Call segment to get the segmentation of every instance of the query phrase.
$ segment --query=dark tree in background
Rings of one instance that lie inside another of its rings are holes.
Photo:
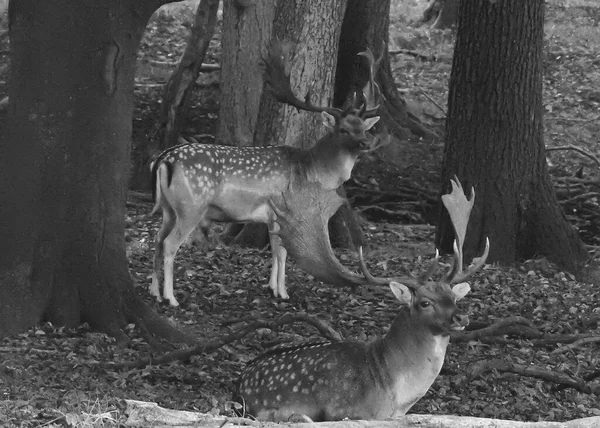
[[[217,140],[226,144],[242,146],[253,145],[254,141],[254,135],[263,85],[261,62],[262,55],[271,37],[276,0],[265,0],[263,1],[225,1],[223,5],[222,55],[221,62],[222,67],[220,85],[220,104]]]
[[[74,326],[86,322],[121,339],[125,339],[122,327],[134,322],[146,332],[172,338],[181,338],[181,334],[148,309],[136,294],[128,270],[125,248],[125,200],[128,180],[133,104],[134,67],[139,40],[151,14],[163,2],[141,0],[77,0],[53,1],[22,0],[10,2],[11,72],[9,86],[9,108],[0,146],[0,196],[0,336],[22,331],[44,319],[58,325]]]
[[[480,254],[486,236],[491,239],[490,261],[510,262],[539,255],[545,256],[567,270],[578,272],[586,262],[587,254],[576,230],[570,225],[557,201],[546,165],[543,133],[542,78],[544,0],[502,0],[496,1],[462,0],[460,4],[458,30],[450,83],[446,143],[443,162],[442,180],[444,193],[451,177],[456,174],[466,188],[474,186],[477,195],[465,246],[466,258]],[[450,251],[454,232],[447,216],[443,211],[438,222],[437,243]]]
[[[423,124],[417,115],[411,111],[396,89],[396,83],[392,74],[388,50],[390,18],[390,0],[349,0],[342,27],[335,85],[335,95],[334,104],[338,106],[342,105],[350,93],[360,89],[368,77],[364,59],[356,54],[370,48],[373,52],[376,59],[382,58],[375,78],[383,95],[378,113],[382,118],[382,122],[391,134],[395,135],[400,139],[405,139],[412,135],[420,137],[431,137],[435,135],[433,131]]]
[[[457,23],[457,17],[459,0],[432,0],[431,2],[423,14],[423,23],[431,23],[432,28],[441,29],[446,29],[455,27]]]

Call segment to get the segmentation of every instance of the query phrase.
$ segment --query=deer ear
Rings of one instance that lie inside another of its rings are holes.
[[[410,289],[405,285],[391,280],[390,284],[390,288],[394,295],[401,303],[405,304],[410,305],[413,295]]]
[[[365,131],[369,130],[370,129],[378,122],[380,118],[379,116],[375,116],[375,117],[365,119],[364,122],[365,127]]]
[[[470,287],[468,283],[466,282],[461,282],[463,283],[456,284],[452,289],[453,294],[454,294],[457,301],[461,299],[466,296],[469,292],[470,291]]]
[[[324,110],[321,114],[323,121],[324,126],[328,127],[326,128],[334,129],[336,125],[336,120],[334,116],[329,113],[325,111]]]

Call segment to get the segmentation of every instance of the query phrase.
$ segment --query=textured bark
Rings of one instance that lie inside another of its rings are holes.
[[[504,0],[493,2],[474,0],[462,0],[460,5],[458,31],[450,84],[447,135],[442,174],[445,191],[452,176],[456,174],[466,188],[475,187],[477,195],[465,247],[466,258],[474,256],[481,251],[486,236],[491,239],[490,261],[510,262],[542,254],[564,268],[576,272],[582,268],[587,256],[585,249],[574,228],[570,226],[557,202],[546,166],[543,135],[542,108],[542,73],[544,0]],[[450,251],[453,231],[446,214],[442,211],[439,219],[436,240],[445,249]]]
[[[129,165],[135,52],[145,24],[158,2],[72,0],[59,2],[52,1],[22,0],[10,4],[11,36],[11,70],[7,127],[3,130],[0,160],[0,183],[13,183],[1,187],[0,223],[0,336],[19,332],[45,319],[56,325],[75,326],[83,321],[124,340],[123,326],[132,321],[148,332],[182,337],[147,308],[136,295],[128,270],[124,242],[126,189]]]
[[[288,39],[297,44],[292,54],[291,75],[291,82],[294,93],[305,95],[310,91],[312,102],[319,105],[329,105],[333,96],[333,84],[336,67],[336,59],[342,19],[346,4],[346,0],[339,0],[323,3],[316,0],[293,3],[279,1],[275,10],[271,38]],[[303,148],[310,148],[325,132],[320,115],[297,110],[293,107],[281,104],[265,91],[261,93],[258,114],[254,135],[254,146],[291,145]],[[262,225],[247,225],[245,229],[233,242],[245,244],[249,242],[248,238],[261,237],[265,230]],[[355,241],[359,246],[365,242],[362,234],[357,234]],[[353,241],[336,233],[349,247]],[[348,228],[336,228],[347,233]],[[360,228],[355,227],[351,230],[360,232]],[[343,218],[352,218],[347,212]]]
[[[231,0],[224,1],[223,16],[222,57],[220,110],[217,137],[219,141],[240,146],[253,145],[253,138],[255,130],[263,85],[261,62],[262,54],[271,38],[275,4],[277,0],[251,1],[244,2]]]
[[[431,23],[432,28],[441,29],[447,29],[456,27],[457,21],[458,8],[459,0],[433,0],[423,13],[423,23]]]
[[[376,58],[382,58],[375,78],[385,98],[378,111],[382,118],[382,123],[388,128],[389,132],[403,139],[413,134],[422,137],[432,137],[437,135],[421,122],[407,107],[406,103],[397,91],[395,81],[392,74],[388,51],[390,0],[349,0],[342,28],[335,86],[335,105],[342,105],[349,95],[363,86],[368,76],[364,59],[356,55],[368,47],[372,50]]]
[[[324,3],[317,0],[310,0],[296,3],[293,8],[286,1],[279,1],[276,11],[272,37],[291,40],[296,43],[291,62],[291,82],[294,93],[304,95],[310,91],[312,103],[320,105],[329,105],[333,95],[333,85],[336,67],[336,59],[342,19],[346,4],[346,0],[335,0]],[[308,149],[325,133],[320,115],[297,110],[293,107],[279,103],[270,94],[263,92],[261,97],[259,115],[255,133],[255,145],[285,144]]]

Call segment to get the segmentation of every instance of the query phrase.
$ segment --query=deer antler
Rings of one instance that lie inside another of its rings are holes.
[[[482,256],[473,260],[473,264],[468,268],[466,272],[463,272],[463,248],[469,217],[474,204],[475,192],[473,187],[471,190],[472,196],[470,200],[466,197],[461,184],[456,175],[451,181],[452,189],[451,193],[442,196],[442,201],[448,212],[455,231],[456,238],[453,245],[454,257],[451,267],[446,276],[447,279],[452,283],[462,282],[479,269],[486,261],[489,251],[489,239],[486,237],[486,246]]]
[[[421,276],[418,280],[412,277],[403,277],[383,278],[375,277],[371,274],[366,265],[363,255],[362,246],[359,249],[359,262],[361,271],[368,282],[370,284],[389,285],[391,281],[399,282],[414,290],[418,289],[422,285],[423,281]],[[437,267],[438,254],[436,250],[436,257],[432,264],[428,270],[428,274],[426,279],[433,274],[433,270],[434,263]]]
[[[301,100],[294,95],[291,89],[290,76],[290,53],[293,45],[290,41],[274,39],[268,48],[267,58],[263,58],[265,73],[264,79],[266,88],[277,101],[293,106],[301,110],[316,112],[326,112],[337,118],[342,116],[342,110],[332,107],[317,106],[311,103],[310,98],[310,90],[307,94],[304,101]]]

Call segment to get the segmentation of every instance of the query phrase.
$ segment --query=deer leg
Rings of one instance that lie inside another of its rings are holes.
[[[285,267],[286,263],[287,251],[280,243],[278,250],[278,254],[277,258],[278,264],[277,274],[278,272],[277,283],[279,291],[279,295],[284,299],[289,299],[289,296],[286,290],[285,279]]]
[[[273,257],[271,275],[269,285],[272,290],[275,297],[280,296],[284,299],[289,299],[285,286],[285,263],[287,254],[287,250],[283,247],[281,238],[274,233],[269,233],[270,243]],[[269,231],[277,231],[278,226],[274,222],[269,225]]]
[[[153,262],[153,266],[152,281],[149,290],[150,295],[154,296],[158,301],[162,301],[161,294],[159,289],[160,273],[160,264],[163,260],[164,248],[164,241],[165,239],[173,229],[175,222],[175,214],[170,207],[163,206],[163,212],[162,225],[156,237],[155,248],[155,252]]]
[[[163,297],[168,300],[170,305],[175,307],[179,305],[174,295],[173,288],[173,268],[175,255],[182,244],[195,228],[200,221],[198,216],[185,214],[178,216],[175,226],[168,235],[164,241],[163,247],[164,251],[164,280]],[[205,214],[203,213],[200,219]]]

